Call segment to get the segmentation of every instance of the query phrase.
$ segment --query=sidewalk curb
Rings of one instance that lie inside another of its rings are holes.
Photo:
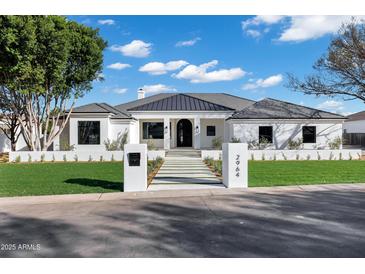
[[[54,204],[61,203],[70,203],[93,202],[106,201],[127,200],[146,199],[169,198],[212,196],[231,195],[254,194],[260,194],[264,193],[271,194],[281,194],[285,192],[304,192],[327,191],[333,191],[352,190],[365,191],[365,183],[357,183],[355,184],[333,184],[311,185],[284,186],[262,187],[254,187],[243,189],[223,189],[179,190],[166,190],[156,191],[134,192],[95,193],[87,194],[73,194],[55,195],[33,196],[28,196],[8,197],[0,198],[0,207],[6,206],[21,205]]]

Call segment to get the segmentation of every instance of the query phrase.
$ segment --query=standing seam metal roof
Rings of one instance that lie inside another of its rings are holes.
[[[164,98],[141,105],[137,106],[127,109],[129,111],[233,111],[234,109],[218,104],[209,102],[208,101],[184,94],[176,94],[169,97]]]

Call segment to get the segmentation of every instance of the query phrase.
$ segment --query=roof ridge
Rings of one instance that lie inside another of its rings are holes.
[[[189,95],[185,93],[180,93],[175,95],[181,95],[189,97],[195,99],[205,102],[219,106],[225,108],[232,110],[235,110],[229,107],[224,106],[220,104],[214,103],[203,99],[197,98],[193,96]]]
[[[278,101],[279,102],[286,103],[291,105],[303,107],[305,108],[314,110],[323,112],[329,114],[336,115],[341,117],[346,118],[345,116],[335,113],[327,111],[321,110],[316,108],[305,106],[298,104],[296,104],[294,103],[281,100],[269,97],[268,97],[266,98],[265,98],[259,101],[258,102],[269,99],[270,100]]]
[[[154,96],[157,96],[161,94],[171,94],[171,96],[176,95],[176,93],[161,92],[147,97],[141,98],[143,99],[138,99],[131,101],[116,105],[115,107],[118,107],[123,105],[128,104],[134,103],[144,99],[150,98]]]

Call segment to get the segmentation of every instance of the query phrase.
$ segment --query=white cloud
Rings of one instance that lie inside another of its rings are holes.
[[[115,88],[111,91],[117,94],[122,94],[126,93],[128,89],[126,88]]]
[[[255,38],[259,37],[261,36],[261,32],[256,30],[248,29],[246,32],[247,35],[252,37]]]
[[[268,32],[267,26],[280,23],[284,24],[281,32],[277,40],[284,42],[300,42],[319,38],[327,34],[331,34],[337,32],[343,23],[351,20],[351,16],[331,16],[312,15],[308,16],[286,16],[288,17],[280,16],[257,16],[241,22],[242,29],[248,36],[257,37],[258,33],[262,34],[262,32]],[[365,18],[365,16],[354,16],[359,21]],[[259,29],[262,24],[266,28],[262,31]]]
[[[182,41],[177,42],[175,46],[178,47],[187,47],[195,45],[197,42],[201,40],[201,38],[200,37],[196,37],[196,38],[190,40]]]
[[[183,60],[177,60],[175,61],[171,61],[166,63],[156,62],[150,62],[139,68],[139,71],[144,72],[146,72],[152,75],[160,75],[165,74],[169,71],[172,71],[177,70],[188,64],[189,63]]]
[[[192,83],[203,83],[223,81],[229,81],[238,79],[243,77],[247,73],[240,68],[223,69],[212,71],[206,71],[212,68],[218,64],[218,60],[212,60],[212,61],[202,64],[198,66],[194,65],[188,65],[182,70],[178,73],[172,76],[178,79],[184,79],[188,80]]]
[[[117,62],[118,63],[114,63],[107,66],[107,68],[112,69],[119,70],[123,70],[123,69],[131,67],[131,65],[130,64],[126,64]]]
[[[115,21],[111,19],[107,19],[103,20],[98,20],[97,22],[102,25],[114,25],[115,23]]]
[[[141,58],[149,56],[152,48],[152,44],[151,43],[147,43],[141,40],[134,40],[130,43],[122,46],[116,45],[111,46],[111,50],[116,52],[120,52],[125,56]]]
[[[170,92],[175,92],[176,90],[175,88],[168,86],[167,86],[163,84],[157,84],[153,85],[145,85],[141,87],[145,92],[146,94],[149,93],[153,93]]]
[[[281,21],[284,17],[285,16],[275,15],[259,15],[247,20],[241,22],[241,25],[243,30],[247,30],[249,27],[256,26],[263,24],[269,25],[277,23]]]
[[[338,30],[344,22],[351,20],[351,16],[322,16],[314,15],[312,16],[292,16],[290,20],[290,26],[282,32],[278,40],[286,42],[291,41],[299,42],[302,41],[314,39],[324,36],[324,35],[337,32]]]
[[[327,100],[317,105],[317,108],[320,109],[329,111],[333,111],[339,113],[340,113],[344,110],[344,106],[343,102],[339,101],[331,100]]]
[[[263,79],[262,78],[255,80],[251,79],[250,78],[249,83],[244,84],[242,87],[243,90],[251,90],[255,89],[266,88],[270,87],[275,86],[281,83],[283,79],[283,76],[280,74],[276,74],[278,75],[273,75],[267,78]]]

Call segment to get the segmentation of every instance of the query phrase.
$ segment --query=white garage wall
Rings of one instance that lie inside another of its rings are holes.
[[[345,122],[343,128],[345,131],[346,129],[346,133],[365,133],[365,120],[360,120],[358,121],[353,121]]]
[[[331,141],[337,137],[342,137],[342,122],[336,121],[318,121],[314,122],[300,121],[275,121],[271,122],[265,121],[251,121],[230,121],[230,126],[231,138],[233,137],[240,138],[241,142],[245,142],[248,143],[254,141],[258,141],[259,130],[259,126],[273,126],[273,144],[268,148],[275,149],[286,149],[290,139],[295,140],[302,137],[302,126],[316,126],[317,139],[315,144],[303,144],[303,149],[323,149],[328,148],[328,142]]]

